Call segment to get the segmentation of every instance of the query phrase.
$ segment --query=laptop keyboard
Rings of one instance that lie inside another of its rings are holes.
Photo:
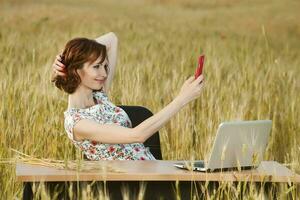
[[[200,161],[194,161],[194,167],[199,167],[203,168],[204,166],[204,161],[202,160]]]
[[[196,167],[204,168],[204,164],[205,165],[203,160],[199,160],[197,161],[193,161],[195,162],[189,161],[187,161],[179,163],[177,164],[183,164],[183,165],[187,163],[190,167],[193,162],[195,168]]]

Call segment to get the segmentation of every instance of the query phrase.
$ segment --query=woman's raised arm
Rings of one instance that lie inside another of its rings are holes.
[[[111,32],[108,33],[99,37],[95,39],[97,42],[102,44],[106,46],[107,47],[107,51],[109,64],[109,73],[106,81],[104,84],[104,90],[107,95],[110,89],[116,66],[117,63],[118,39],[115,33]]]
[[[117,60],[118,43],[118,39],[116,35],[112,32],[109,32],[95,39],[98,43],[105,45],[107,50],[107,54],[109,62],[109,67],[110,71],[109,71],[107,79],[104,84],[104,88],[103,88],[106,94],[109,92],[114,74],[116,68]],[[60,55],[62,54],[62,51],[57,55],[55,60],[52,66],[53,68],[53,72],[55,75],[62,76],[66,76],[65,69],[65,67],[63,63],[61,63],[61,59]]]

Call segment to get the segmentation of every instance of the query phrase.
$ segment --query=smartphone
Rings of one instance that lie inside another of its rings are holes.
[[[205,54],[204,56],[203,54],[199,56],[198,61],[198,65],[195,71],[195,79],[196,79],[202,74],[204,62]]]

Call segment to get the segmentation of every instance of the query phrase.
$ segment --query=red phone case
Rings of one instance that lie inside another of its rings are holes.
[[[204,62],[204,58],[205,56],[204,55],[200,55],[198,61],[198,67],[196,68],[195,75],[195,79],[197,79],[202,73]]]

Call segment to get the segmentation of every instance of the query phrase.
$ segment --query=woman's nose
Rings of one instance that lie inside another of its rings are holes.
[[[103,67],[100,73],[103,77],[107,77],[107,73],[105,69],[103,68],[105,67]]]

